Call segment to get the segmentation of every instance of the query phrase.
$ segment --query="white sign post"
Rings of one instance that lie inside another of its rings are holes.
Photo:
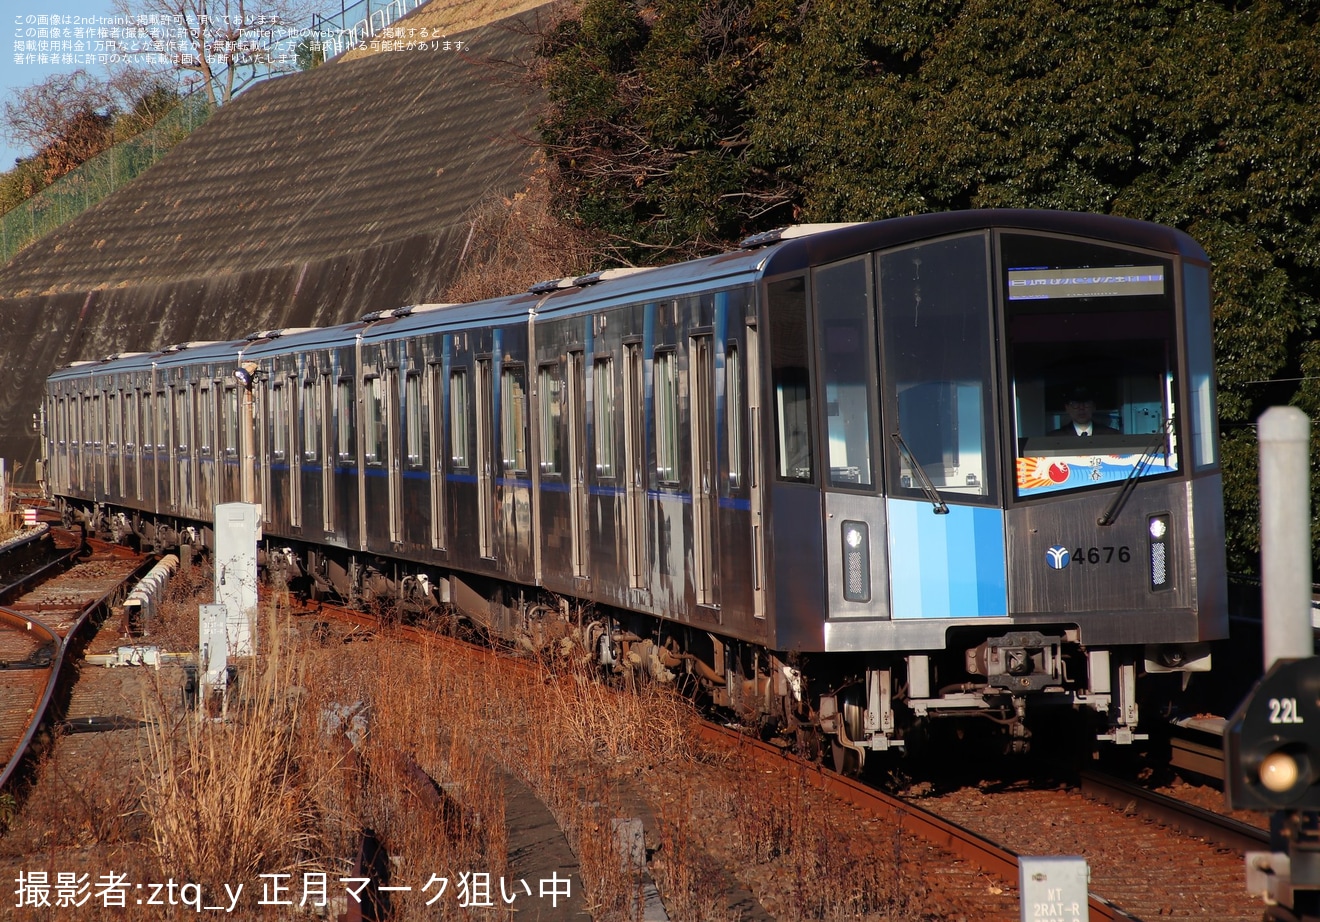
[[[230,656],[241,657],[252,656],[256,653],[258,627],[257,544],[260,538],[259,505],[247,503],[228,503],[215,506],[215,558],[214,565],[215,603],[225,606]]]

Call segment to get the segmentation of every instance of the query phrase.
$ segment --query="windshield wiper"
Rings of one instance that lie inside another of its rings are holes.
[[[1097,520],[1098,526],[1108,526],[1114,523],[1119,513],[1141,477],[1149,466],[1160,446],[1166,444],[1172,428],[1172,418],[1166,419],[1163,428],[1156,433],[1156,438],[1145,451],[1125,480],[1121,489]]]
[[[949,514],[949,508],[922,467],[917,461],[913,453],[903,438],[900,431],[896,430],[891,433],[891,437],[906,456],[919,483],[928,500],[932,502],[934,514]]]

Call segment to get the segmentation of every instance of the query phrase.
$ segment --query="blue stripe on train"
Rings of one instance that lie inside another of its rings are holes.
[[[892,613],[895,619],[1001,616],[1007,615],[1007,578],[1003,510],[992,508],[951,505],[949,515],[935,515],[929,502],[889,498],[888,505]]]

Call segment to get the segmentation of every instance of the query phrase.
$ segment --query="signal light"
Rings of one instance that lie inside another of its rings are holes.
[[[1320,716],[1320,656],[1276,662],[1237,709],[1224,736],[1226,799],[1232,809],[1320,811]]]
[[[1278,751],[1267,756],[1262,760],[1257,772],[1262,786],[1272,792],[1279,794],[1286,794],[1294,789],[1302,775],[1298,759],[1291,754],[1283,751]]]

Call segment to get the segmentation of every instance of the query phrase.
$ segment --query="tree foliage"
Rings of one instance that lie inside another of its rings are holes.
[[[137,69],[124,68],[103,79],[81,69],[68,73],[56,73],[30,86],[17,90],[0,108],[0,124],[11,141],[33,151],[33,156],[19,160],[11,170],[0,175],[0,214],[10,209],[111,147],[155,125],[180,100],[176,89]]]
[[[578,12],[549,33],[541,49],[548,104],[542,127],[545,146],[559,171],[558,202],[569,214],[610,236],[621,261],[687,255],[790,221],[859,220],[966,207],[1045,207],[1117,214],[1182,227],[1205,247],[1215,266],[1215,328],[1231,566],[1250,569],[1256,550],[1254,418],[1270,403],[1296,403],[1316,417],[1320,410],[1320,345],[1314,343],[1320,285],[1320,8],[1318,0],[813,0],[663,0],[643,6],[624,0],[584,0]]]

